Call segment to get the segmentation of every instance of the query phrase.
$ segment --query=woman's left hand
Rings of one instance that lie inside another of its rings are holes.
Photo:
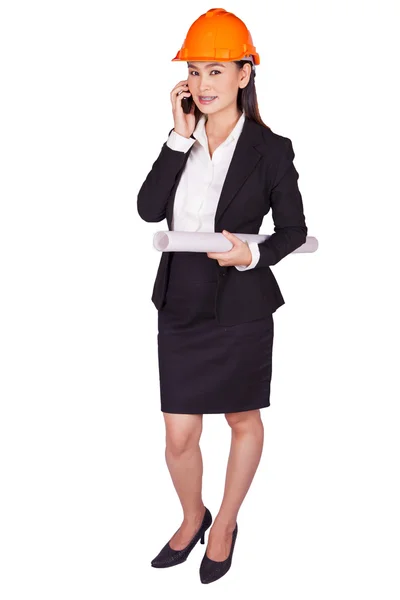
[[[232,242],[233,246],[230,251],[222,252],[208,252],[206,256],[218,260],[219,266],[249,266],[252,260],[252,255],[248,243],[243,241],[233,234],[225,230],[222,230],[223,235]]]

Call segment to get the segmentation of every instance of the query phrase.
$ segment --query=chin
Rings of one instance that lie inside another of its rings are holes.
[[[224,107],[220,105],[219,98],[217,102],[217,103],[209,105],[204,105],[199,102],[198,107],[200,111],[206,114],[210,114],[215,113],[221,111]]]

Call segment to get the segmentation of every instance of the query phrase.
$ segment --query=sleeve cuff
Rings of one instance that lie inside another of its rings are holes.
[[[251,269],[255,267],[258,262],[260,257],[260,253],[258,243],[256,242],[249,242],[249,247],[251,252],[252,258],[252,260],[249,266],[235,265],[236,269],[240,271],[250,270]]]
[[[170,134],[167,141],[167,145],[170,149],[182,152],[187,152],[196,140],[193,138],[187,138],[177,133],[173,130]]]

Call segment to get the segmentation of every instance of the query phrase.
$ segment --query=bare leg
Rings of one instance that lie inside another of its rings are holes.
[[[226,475],[224,494],[220,509],[209,531],[208,542],[206,553],[210,559],[218,561],[224,560],[229,556],[232,540],[232,533],[235,527],[238,513],[241,505],[247,493],[259,464],[262,453],[264,437],[264,429],[259,409],[234,413],[226,413],[225,416],[232,430],[231,445]]]
[[[196,415],[163,413],[166,427],[166,442],[165,457],[170,474],[181,503],[184,515],[183,523],[170,540],[170,547],[175,550],[183,549],[188,544],[200,527],[206,510],[202,498],[202,486],[203,464],[199,443],[202,431],[203,420],[201,413]]]

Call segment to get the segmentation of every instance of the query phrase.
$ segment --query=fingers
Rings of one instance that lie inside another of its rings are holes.
[[[177,83],[175,87],[173,89],[171,93],[171,94],[177,89],[181,87],[189,86],[187,80],[181,80],[181,81]]]
[[[173,88],[170,94],[171,100],[177,96],[177,95],[182,93],[188,91],[188,83],[185,81],[181,81]]]
[[[183,80],[178,83],[173,89],[170,94],[172,106],[174,110],[179,110],[183,112],[183,107],[182,109],[181,101],[183,97],[188,97],[192,94],[188,90],[188,85],[187,81]]]
[[[181,105],[182,98],[191,96],[191,92],[187,92],[181,91],[182,92],[178,92],[174,98],[172,98],[172,104],[174,109],[177,110],[181,110],[183,113],[182,103]]]

